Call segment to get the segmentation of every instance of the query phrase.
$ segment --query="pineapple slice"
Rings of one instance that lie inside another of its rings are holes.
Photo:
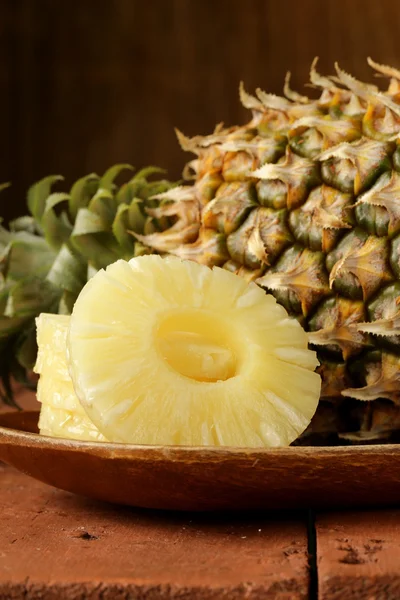
[[[40,375],[37,391],[37,397],[40,402],[61,409],[82,415],[86,414],[75,393],[68,368],[66,352],[66,340],[70,317],[66,315],[61,315],[42,313],[36,320],[38,352],[34,371]]]
[[[146,444],[259,447],[288,445],[306,429],[317,407],[320,391],[320,376],[313,371],[317,365],[316,354],[308,349],[306,334],[296,320],[288,318],[286,311],[260,288],[225,270],[182,261],[173,257],[163,258],[153,255],[135,258],[128,262],[121,260],[100,271],[86,284],[74,306],[69,328],[68,351],[70,372],[76,393],[89,417],[107,439],[114,442]]]
[[[70,381],[70,377],[66,357],[66,339],[70,318],[68,315],[62,315],[43,313],[36,319],[36,329],[38,349],[36,363],[33,370],[40,375],[43,373],[50,373],[57,374],[57,378],[66,381]]]
[[[95,426],[86,415],[81,415],[59,408],[55,408],[48,404],[42,404],[39,421],[39,428],[41,435],[86,441],[103,442],[108,440],[101,434]]]
[[[40,375],[37,392],[37,399],[42,404],[39,422],[40,434],[80,440],[107,441],[87,416],[75,393],[68,369],[66,351],[66,337],[70,320],[68,316],[48,314],[42,314],[36,319],[38,350],[37,362],[33,370]]]
[[[55,372],[53,373],[45,372],[40,375],[37,387],[37,398],[40,403],[48,405],[56,409],[62,409],[81,416],[86,416],[86,413],[78,399],[75,393],[71,379],[67,381],[60,379]]]

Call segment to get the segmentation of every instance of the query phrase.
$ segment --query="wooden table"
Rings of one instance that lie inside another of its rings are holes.
[[[400,510],[360,511],[314,514],[310,513],[184,514],[115,507],[75,496],[52,488],[0,464],[0,600],[26,599],[43,600],[134,600],[192,599],[211,600],[267,599],[290,600],[304,599],[317,600],[400,600]],[[26,397],[22,403],[29,405],[33,399]]]

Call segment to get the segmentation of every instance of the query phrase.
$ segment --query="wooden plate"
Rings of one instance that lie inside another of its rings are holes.
[[[86,496],[114,503],[151,508],[187,510],[322,508],[320,507],[396,505],[400,503],[400,445],[385,445],[341,447],[296,447],[272,449],[165,447],[83,442],[40,436],[37,432],[38,411],[0,414],[0,459],[33,477],[58,488]]]

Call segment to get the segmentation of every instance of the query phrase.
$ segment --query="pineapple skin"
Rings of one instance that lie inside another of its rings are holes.
[[[211,266],[220,266],[258,284],[273,295],[308,330],[310,343],[318,352],[322,381],[321,408],[307,433],[337,434],[348,441],[370,441],[387,437],[399,426],[400,376],[400,71],[368,61],[379,74],[389,78],[390,84],[386,92],[358,81],[336,66],[336,77],[325,77],[317,73],[315,60],[310,71],[311,85],[323,92],[317,100],[311,100],[290,89],[288,77],[285,83],[285,98],[259,91],[254,97],[240,88],[241,103],[252,111],[252,119],[246,125],[227,128],[219,125],[211,135],[188,138],[177,132],[182,148],[197,155],[186,167],[184,174],[194,182],[166,194],[172,203],[159,209],[158,215],[175,213],[179,218],[172,229],[136,237],[155,252],[167,253]],[[197,228],[197,239],[188,241],[184,235]],[[175,235],[177,228],[185,233]]]

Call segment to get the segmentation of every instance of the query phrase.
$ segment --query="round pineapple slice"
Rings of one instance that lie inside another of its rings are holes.
[[[288,318],[286,311],[254,283],[248,284],[242,278],[220,268],[210,269],[206,266],[172,257],[164,258],[152,255],[133,259],[129,262],[121,260],[100,271],[86,284],[74,306],[67,340],[70,372],[76,393],[89,417],[109,441],[117,442],[162,445],[194,445],[256,447],[289,445],[307,427],[317,407],[320,391],[320,376],[313,371],[318,363],[314,352],[308,350],[306,334],[296,320]]]
[[[55,408],[48,404],[42,404],[39,421],[39,430],[41,435],[84,441],[103,442],[108,441],[99,431],[86,415],[77,414],[60,408]]]

